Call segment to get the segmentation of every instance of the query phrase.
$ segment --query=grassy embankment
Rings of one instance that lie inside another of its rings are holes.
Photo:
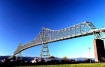
[[[28,66],[14,66],[17,67],[105,67],[105,63],[82,63],[80,64],[65,64],[53,65],[40,65]]]

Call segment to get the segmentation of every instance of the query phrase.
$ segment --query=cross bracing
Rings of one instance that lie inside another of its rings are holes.
[[[73,26],[68,27],[63,29],[57,30],[52,30],[48,28],[44,28],[44,26],[42,29],[39,33],[37,37],[33,40],[32,41],[22,45],[19,45],[15,52],[14,52],[13,56],[21,52],[22,51],[31,47],[40,45],[49,43],[63,40],[68,39],[79,37],[84,36],[91,35],[95,35],[95,38],[100,38],[99,34],[101,33],[99,32],[105,32],[105,28],[98,29],[90,22],[88,22],[84,21],[84,22],[77,24]]]

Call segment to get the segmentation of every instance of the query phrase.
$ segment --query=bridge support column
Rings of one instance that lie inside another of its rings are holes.
[[[42,47],[40,57],[43,58],[48,58],[50,55],[48,47],[48,44],[42,44]]]
[[[100,39],[94,39],[93,41],[94,49],[95,61],[95,62],[99,62],[102,61],[102,58],[105,58],[105,54],[104,45],[104,41]]]
[[[16,60],[22,60],[22,54],[20,53],[16,55]]]

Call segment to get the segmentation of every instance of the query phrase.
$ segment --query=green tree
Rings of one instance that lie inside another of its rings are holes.
[[[69,60],[66,56],[61,59],[64,61],[68,61]]]
[[[105,58],[103,57],[102,56],[100,60],[102,61],[100,62],[105,62]]]

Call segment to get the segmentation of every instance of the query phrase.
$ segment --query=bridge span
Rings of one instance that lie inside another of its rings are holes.
[[[89,35],[94,35],[95,40],[96,39],[100,39],[101,37],[101,33],[104,32],[105,32],[105,28],[102,28],[98,29],[90,22],[88,22],[84,21],[84,22],[71,26],[63,29],[57,30],[52,30],[48,28],[44,28],[44,26],[42,29],[34,40],[32,40],[32,41],[25,44],[20,44],[16,50],[13,55],[14,56],[19,53],[22,52],[22,51],[35,46],[42,45],[42,48],[41,55],[39,56],[43,57],[44,56],[48,56],[46,57],[51,56],[49,54],[48,45],[46,44],[50,43],[63,40],[75,38]],[[46,51],[44,51],[45,48]],[[45,55],[43,54],[46,53]]]

